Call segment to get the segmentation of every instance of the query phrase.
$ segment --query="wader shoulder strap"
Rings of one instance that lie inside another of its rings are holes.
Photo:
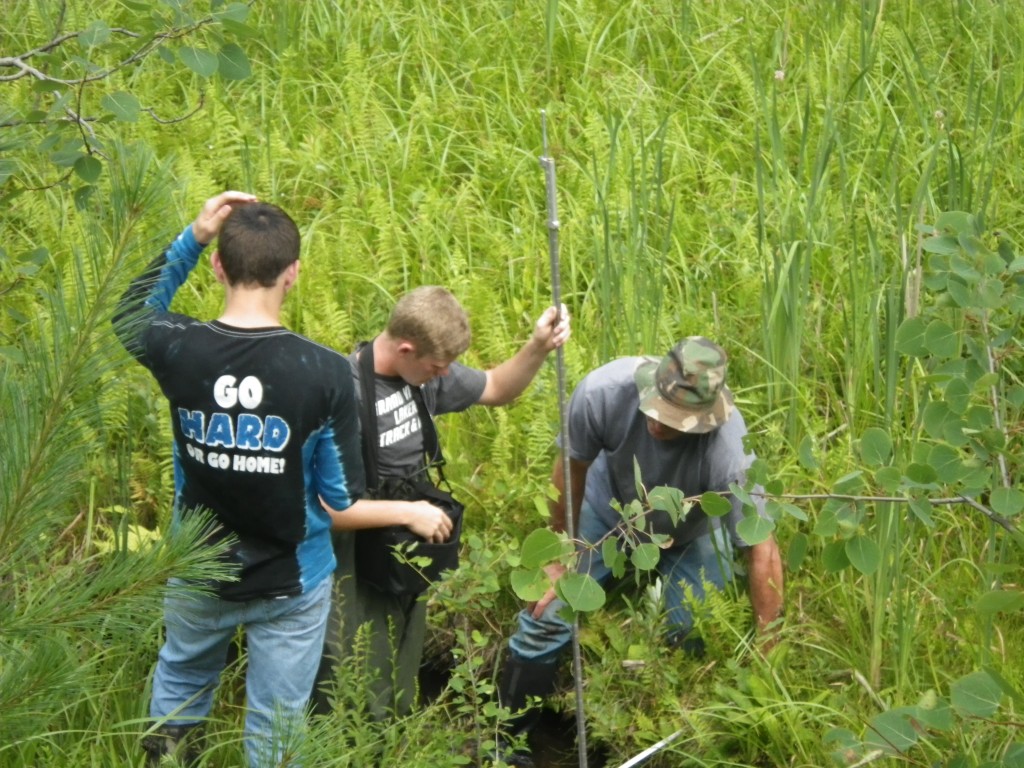
[[[363,456],[368,488],[377,488],[379,484],[377,453],[379,445],[379,433],[375,410],[376,375],[374,369],[373,342],[360,342],[357,348],[357,360],[361,393],[360,419],[363,433]],[[442,466],[444,461],[432,416],[426,407],[420,387],[409,384],[413,400],[416,405],[421,424],[426,468],[436,467],[440,481],[445,482]]]

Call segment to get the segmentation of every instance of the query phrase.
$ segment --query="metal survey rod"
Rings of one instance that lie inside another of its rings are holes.
[[[557,211],[556,181],[554,160],[548,153],[546,111],[541,109],[543,155],[539,158],[540,166],[544,169],[548,217],[547,222],[553,301],[556,311],[556,323],[560,317],[562,301],[561,296],[559,256],[559,223]],[[557,385],[561,441],[561,457],[563,473],[563,490],[562,497],[567,535],[571,541],[575,542],[575,532],[569,450],[568,410],[566,404],[566,391],[564,353],[563,347],[557,347],[556,355]],[[578,634],[578,618],[574,615],[571,628],[573,668],[576,698],[577,738],[580,768],[587,768],[587,750],[581,655]]]

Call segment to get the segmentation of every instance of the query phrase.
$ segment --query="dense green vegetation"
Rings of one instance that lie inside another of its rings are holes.
[[[160,635],[160,586],[170,572],[200,573],[211,566],[190,547],[199,530],[165,531],[172,488],[169,425],[158,388],[114,344],[108,317],[120,289],[214,192],[248,189],[292,212],[305,235],[301,280],[285,310],[289,327],[344,351],[378,331],[401,292],[422,282],[448,285],[466,305],[474,328],[470,363],[491,365],[515,351],[550,298],[539,110],[545,109],[559,185],[563,295],[574,316],[568,382],[616,355],[662,352],[681,335],[707,334],[731,351],[730,380],[747,417],[787,561],[787,613],[779,644],[766,658],[755,650],[743,594],[710,600],[699,616],[710,654],[700,664],[660,647],[651,584],[623,585],[582,626],[589,735],[614,765],[682,727],[683,733],[652,766],[1024,765],[1021,559],[1021,355],[1022,127],[1024,21],[1014,3],[968,0],[829,2],[825,0],[653,0],[509,2],[267,0],[246,5],[175,0],[8,0],[0,48],[0,647],[0,765],[140,765],[150,671]],[[558,418],[554,370],[546,370],[517,405],[442,420],[450,477],[471,506],[462,569],[431,596],[432,654],[454,664],[449,687],[419,715],[382,730],[368,725],[348,699],[296,749],[308,765],[475,765],[472,742],[493,732],[501,716],[489,699],[495,664],[520,602],[508,587],[525,536],[540,525]],[[236,663],[218,700],[206,766],[239,764],[242,702]],[[206,268],[178,294],[177,310],[215,317],[220,295]],[[570,691],[555,706],[574,707]]]

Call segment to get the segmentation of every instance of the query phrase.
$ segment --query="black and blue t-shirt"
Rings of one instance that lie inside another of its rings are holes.
[[[213,539],[235,536],[227,558],[239,567],[239,581],[218,583],[218,593],[223,599],[240,600],[301,594],[332,574],[335,566],[328,515],[319,499],[338,511],[348,508],[365,490],[358,417],[351,368],[343,355],[281,327],[245,329],[168,312],[172,297],[195,265],[202,250],[188,227],[153,265],[135,281],[122,298],[114,324],[119,337],[128,350],[151,371],[169,402],[174,436],[175,516],[201,509],[211,510],[221,525]]]

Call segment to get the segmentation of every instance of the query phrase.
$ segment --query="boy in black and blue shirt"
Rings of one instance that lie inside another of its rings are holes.
[[[174,434],[175,519],[208,509],[218,524],[209,543],[231,538],[224,559],[236,568],[237,580],[209,584],[212,593],[172,590],[165,604],[166,636],[154,676],[150,714],[161,726],[145,744],[153,765],[209,713],[216,684],[238,624],[246,628],[248,644],[246,748],[251,766],[275,763],[280,743],[301,721],[319,661],[330,601],[330,587],[335,561],[331,539],[332,520],[361,496],[364,484],[359,427],[351,369],[343,356],[280,326],[281,305],[298,276],[299,232],[287,213],[244,193],[226,192],[207,201],[197,218],[123,294],[114,323],[117,335],[132,355],[151,371],[169,402]],[[203,248],[219,235],[219,248],[210,255],[214,273],[225,289],[225,312],[208,323],[168,311],[171,300],[196,264]]]

